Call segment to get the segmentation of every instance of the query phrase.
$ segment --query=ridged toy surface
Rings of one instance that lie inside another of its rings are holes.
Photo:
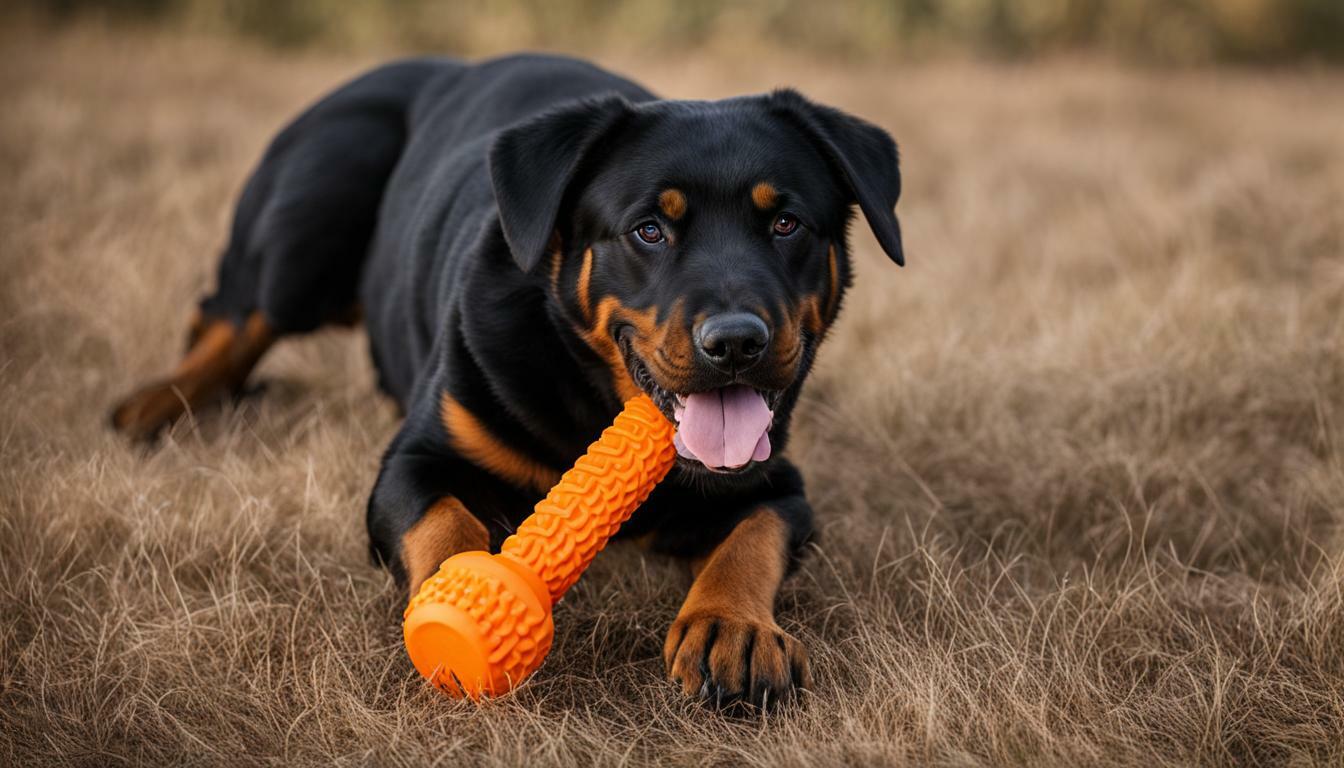
[[[666,475],[676,457],[673,442],[674,427],[647,397],[641,396],[626,403],[625,410],[536,506],[534,511],[504,543],[501,550],[523,562],[547,584],[552,602],[558,601],[608,541]]]
[[[505,542],[499,554],[465,551],[446,560],[435,575],[426,580],[405,611],[404,631],[408,652],[419,673],[453,696],[499,695],[512,689],[541,665],[553,639],[552,605],[572,586],[608,541],[666,475],[675,460],[674,428],[648,397],[641,395],[626,403],[625,408]]]

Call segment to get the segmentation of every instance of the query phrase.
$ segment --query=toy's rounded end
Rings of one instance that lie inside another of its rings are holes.
[[[467,695],[477,696],[486,692],[484,683],[493,678],[488,658],[488,648],[475,621],[470,615],[454,606],[443,603],[425,603],[409,614],[404,623],[404,635],[408,653],[418,672],[446,692],[458,698]]]
[[[449,558],[435,575],[428,579],[406,609],[403,629],[408,654],[419,673],[449,695],[476,699],[508,692],[539,667],[553,640],[553,625],[548,592],[540,579],[511,557],[469,551]]]

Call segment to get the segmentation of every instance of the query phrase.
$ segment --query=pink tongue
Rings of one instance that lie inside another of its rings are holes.
[[[712,391],[689,395],[681,412],[676,440],[678,449],[684,456],[687,452],[710,468],[741,466],[752,460],[763,461],[771,455],[768,431],[773,415],[760,394],[749,386],[735,385]]]

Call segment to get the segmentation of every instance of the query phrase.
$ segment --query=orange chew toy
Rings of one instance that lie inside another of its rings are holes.
[[[484,551],[462,552],[444,561],[437,573],[426,580],[405,609],[403,628],[407,650],[418,672],[453,697],[505,694],[538,668],[549,650],[553,637],[552,606],[581,575],[610,538],[666,475],[675,461],[674,428],[647,396],[641,395],[629,400],[613,423],[550,491],[494,556]]]

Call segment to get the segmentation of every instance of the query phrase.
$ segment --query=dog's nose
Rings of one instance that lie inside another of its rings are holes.
[[[769,328],[761,318],[750,312],[735,312],[714,315],[700,322],[694,332],[700,357],[718,369],[728,372],[739,372],[758,362],[767,348],[770,336]]]

